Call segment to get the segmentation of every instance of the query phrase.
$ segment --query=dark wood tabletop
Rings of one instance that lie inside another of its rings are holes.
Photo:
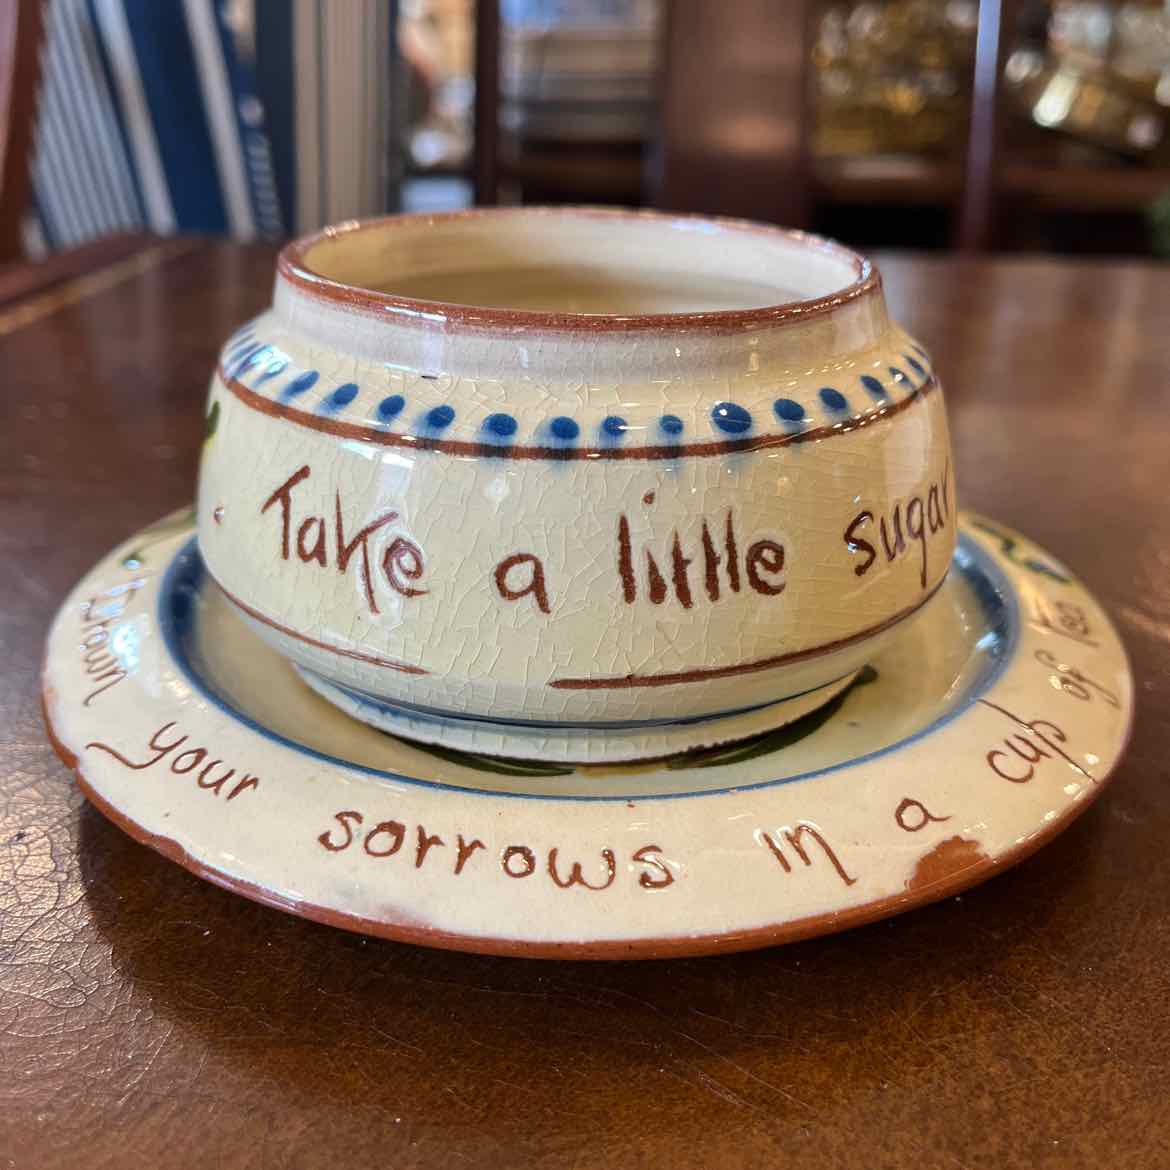
[[[47,625],[67,590],[109,547],[192,497],[206,383],[221,339],[269,298],[271,250],[186,240],[143,242],[54,279],[9,273],[0,314],[0,1042],[0,1169],[445,1167],[817,1167],[1170,1167],[1170,294],[1170,269],[1149,264],[892,256],[880,258],[895,313],[930,348],[947,387],[962,502],[1024,531],[1073,567],[1113,614],[1131,653],[1139,703],[1133,742],[1113,785],[1073,827],[1023,865],[960,897],[843,935],[733,957],[618,964],[540,962],[445,953],[364,938],[282,915],[212,886],[130,840],[86,803],[48,744],[41,720],[37,670]]]

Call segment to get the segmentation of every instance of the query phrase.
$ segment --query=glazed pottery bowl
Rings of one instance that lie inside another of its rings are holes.
[[[198,544],[208,571],[242,615],[322,693],[360,717],[409,735],[516,754],[625,759],[735,738],[790,719],[836,694],[943,582],[954,548],[956,506],[943,397],[926,353],[888,318],[879,275],[861,256],[820,238],[738,221],[581,209],[503,209],[345,224],[286,247],[279,260],[273,306],[227,341],[212,381],[198,500]]]

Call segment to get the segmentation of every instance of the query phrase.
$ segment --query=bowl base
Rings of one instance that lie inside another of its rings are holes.
[[[590,727],[571,724],[528,724],[463,717],[449,717],[398,707],[338,685],[293,663],[298,674],[310,688],[350,716],[390,734],[406,739],[459,751],[526,761],[584,764],[625,763],[656,759],[679,753],[702,750],[750,738],[788,724],[826,704],[850,686],[860,671],[854,671],[812,690],[751,709],[718,716],[647,725]]]

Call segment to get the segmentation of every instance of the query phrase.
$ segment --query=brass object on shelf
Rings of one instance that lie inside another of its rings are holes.
[[[1066,64],[1032,63],[1020,60],[1022,53],[1009,59],[1006,77],[1020,105],[1034,124],[1045,129],[1056,130],[1126,155],[1144,157],[1153,152],[1167,136],[1167,110],[1145,102],[1113,83],[1108,75],[1093,75]]]
[[[812,150],[821,157],[854,154],[947,153],[953,148],[956,136],[964,133],[969,109],[977,9],[975,0],[889,0],[885,3],[865,2],[832,5],[820,15],[812,55],[816,115]]]
[[[1045,46],[1016,48],[1007,60],[1003,77],[1018,109],[1035,125],[1133,158],[1147,158],[1167,139],[1170,98],[1170,13],[1160,4],[1132,1],[1118,5],[1067,0],[1052,4]]]

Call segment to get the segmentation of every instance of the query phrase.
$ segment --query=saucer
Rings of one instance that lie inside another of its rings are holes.
[[[637,958],[741,950],[822,934],[890,915],[960,891],[1025,857],[1069,824],[1101,791],[1124,749],[1133,710],[1133,683],[1120,639],[1099,605],[1062,565],[1019,534],[965,513],[950,573],[935,597],[841,691],[793,722],[746,740],[639,764],[589,764],[497,758],[438,743],[408,742],[350,718],[315,692],[249,628],[204,571],[187,511],[140,533],[98,564],[67,598],[50,631],[43,673],[46,718],[54,744],[93,804],[134,837],[214,883],[306,918],[392,939],[477,952],[564,958]]]

